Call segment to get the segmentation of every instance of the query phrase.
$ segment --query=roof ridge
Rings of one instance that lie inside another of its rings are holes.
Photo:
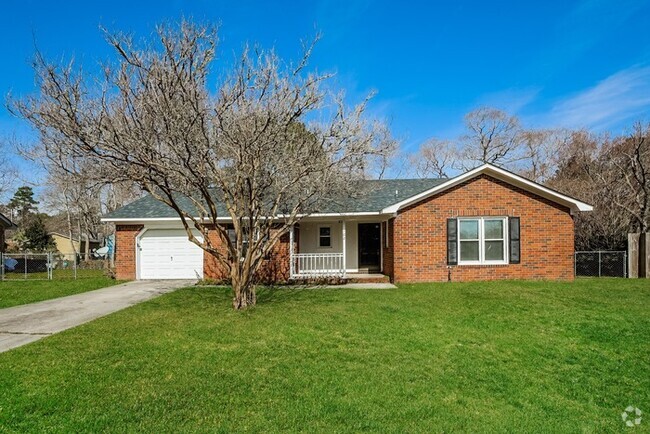
[[[452,179],[450,178],[440,178],[429,177],[425,178],[391,178],[373,179],[359,180],[365,182],[372,181],[376,182],[391,181],[438,181]]]

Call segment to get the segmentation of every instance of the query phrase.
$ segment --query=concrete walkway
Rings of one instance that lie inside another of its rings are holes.
[[[0,352],[7,351],[61,331],[80,325],[98,318],[180,288],[193,285],[195,281],[183,280],[136,281],[55,299],[2,309],[0,309]]]

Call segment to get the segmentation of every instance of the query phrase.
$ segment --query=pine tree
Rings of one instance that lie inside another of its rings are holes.
[[[55,246],[54,240],[48,232],[43,219],[42,215],[37,215],[29,221],[22,231],[22,249],[35,252],[39,252],[53,250]]]
[[[9,200],[8,207],[13,211],[17,211],[17,216],[20,221],[24,221],[32,212],[36,210],[36,206],[39,202],[34,199],[34,193],[32,188],[28,186],[20,186],[10,201]]]

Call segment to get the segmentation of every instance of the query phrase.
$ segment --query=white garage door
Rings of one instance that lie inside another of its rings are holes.
[[[141,236],[139,244],[139,279],[194,279],[203,277],[203,250],[187,239],[187,233],[183,230],[149,229]]]

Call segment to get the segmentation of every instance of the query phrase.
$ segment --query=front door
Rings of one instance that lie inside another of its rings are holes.
[[[358,254],[359,272],[375,272],[380,270],[380,258],[381,240],[380,223],[360,223],[358,226],[358,246],[359,250]]]

